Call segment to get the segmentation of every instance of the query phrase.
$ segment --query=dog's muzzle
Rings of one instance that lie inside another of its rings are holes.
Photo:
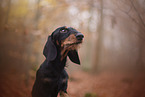
[[[67,47],[73,46],[72,49],[75,45],[76,46],[81,43],[82,43],[84,36],[82,33],[78,33],[76,34],[72,34],[63,41],[61,46],[66,48]]]

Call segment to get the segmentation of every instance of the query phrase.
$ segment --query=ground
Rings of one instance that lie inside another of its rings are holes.
[[[80,70],[75,72],[69,73],[70,79],[69,77],[68,89],[68,93],[70,97],[145,97],[145,75],[142,73],[120,73],[108,71],[96,74],[85,72]],[[11,71],[0,72],[1,79],[0,80],[0,97],[31,97],[31,92],[32,86],[34,82],[35,77],[29,77],[29,80],[26,80],[26,78],[25,74],[21,73],[17,73],[16,71],[10,72]]]
[[[73,76],[74,81],[69,81],[69,93],[71,96],[72,97],[85,97],[83,96],[88,94],[86,93],[89,93],[93,95],[96,95],[96,97],[145,97],[145,76],[140,74],[136,74],[132,75],[133,74],[120,73],[108,72],[104,72],[96,75],[89,74],[85,72],[77,72],[71,75],[72,78]]]

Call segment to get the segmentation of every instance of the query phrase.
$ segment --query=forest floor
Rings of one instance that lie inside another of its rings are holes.
[[[111,72],[108,71],[96,74],[89,73],[82,71],[78,71],[69,74],[70,77],[68,85],[68,91],[69,97],[145,97],[145,74],[141,73],[133,73],[135,74]],[[27,81],[25,76],[23,73],[19,73],[14,70],[11,73],[8,69],[7,71],[3,72],[0,73],[1,78],[0,79],[0,97],[31,97],[31,92],[32,86],[34,82],[35,78],[30,76],[29,81]]]

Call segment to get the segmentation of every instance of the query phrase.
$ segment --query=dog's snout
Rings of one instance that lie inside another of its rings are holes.
[[[85,36],[81,33],[77,33],[76,36],[76,37],[78,40],[82,40],[84,37]]]

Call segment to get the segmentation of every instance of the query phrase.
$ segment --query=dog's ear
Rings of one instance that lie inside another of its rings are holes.
[[[78,52],[76,50],[72,50],[68,52],[69,59],[73,62],[80,65],[80,60],[79,59]]]
[[[56,47],[53,42],[51,38],[51,36],[49,36],[44,48],[43,53],[46,58],[48,61],[52,61],[56,58],[57,54],[57,50]]]

